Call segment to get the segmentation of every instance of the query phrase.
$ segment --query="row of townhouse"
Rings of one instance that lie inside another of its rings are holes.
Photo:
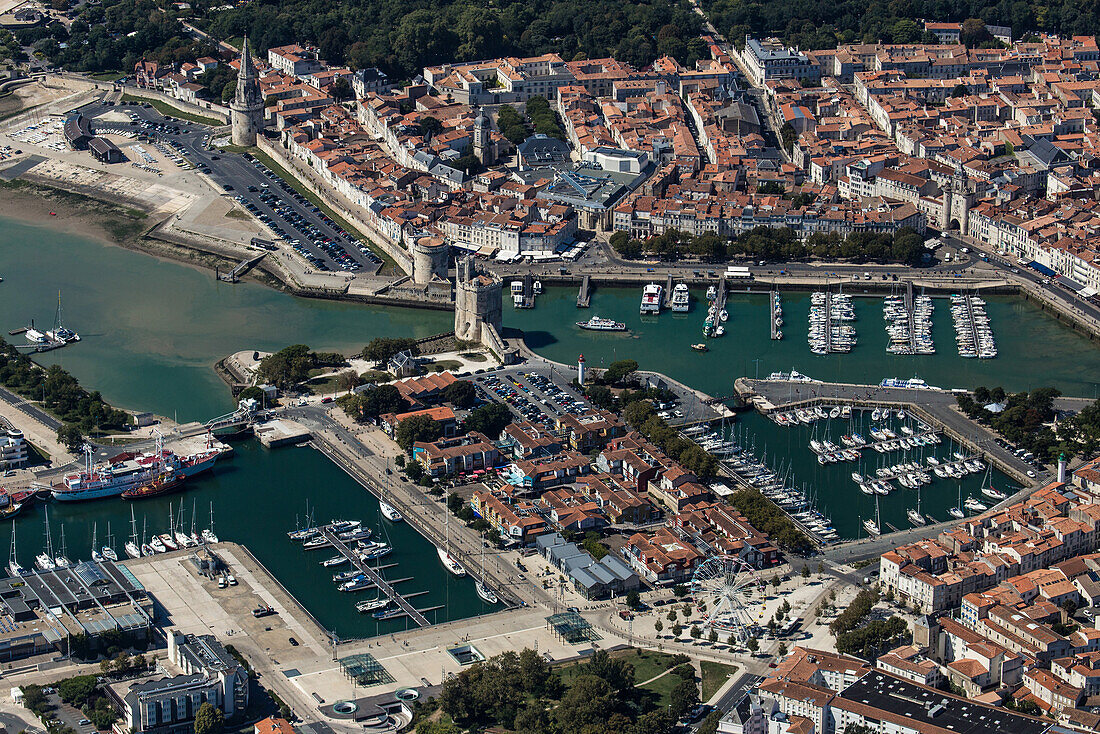
[[[1046,734],[1054,722],[1011,712],[1001,707],[955,695],[920,680],[922,670],[928,671],[928,666],[909,663],[915,658],[910,651],[900,649],[889,656],[885,664],[873,668],[863,660],[817,649],[797,647],[749,695],[722,717],[716,730],[721,734],[840,734],[854,728],[896,734],[955,734],[964,729],[972,734]]]
[[[905,602],[918,605],[924,613],[937,613],[961,606],[965,595],[990,588],[1007,580],[1095,550],[1100,540],[1100,505],[1082,499],[1072,486],[1054,483],[1037,492],[1027,499],[998,512],[968,519],[935,539],[905,545],[883,554],[879,563],[881,584]]]

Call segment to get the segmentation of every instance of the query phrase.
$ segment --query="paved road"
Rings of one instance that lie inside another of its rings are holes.
[[[59,429],[63,425],[61,421],[41,409],[21,396],[14,393],[5,388],[0,387],[0,398],[14,407],[25,413],[33,419],[55,431]]]
[[[321,237],[326,237],[339,244],[363,272],[375,273],[381,265],[380,259],[372,253],[363,253],[359,247],[360,243],[341,234],[335,225],[324,220],[321,213],[313,211],[313,204],[296,201],[282,186],[283,180],[274,174],[268,176],[266,167],[249,160],[244,155],[208,148],[208,142],[213,133],[213,128],[195,123],[185,122],[161,115],[156,109],[143,107],[136,103],[113,106],[97,103],[83,107],[84,114],[93,117],[115,110],[135,114],[142,122],[135,123],[112,122],[94,125],[98,129],[108,128],[146,134],[155,142],[178,146],[186,158],[213,181],[227,197],[240,197],[254,205],[260,213],[287,232],[286,239],[298,239],[308,254],[318,259],[329,270],[336,272],[353,272],[342,267],[328,251],[313,243]],[[287,207],[303,220],[301,224],[291,224],[270,205],[259,198],[266,193],[277,195],[280,201],[272,203]],[[143,121],[164,126],[167,130],[144,127]]]

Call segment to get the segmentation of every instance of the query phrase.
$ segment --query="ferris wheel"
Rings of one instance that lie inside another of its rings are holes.
[[[702,626],[730,631],[741,643],[754,636],[753,630],[759,625],[763,612],[764,582],[750,565],[735,556],[716,555],[709,558],[696,569],[691,584],[691,591],[696,604],[706,604],[707,614]]]

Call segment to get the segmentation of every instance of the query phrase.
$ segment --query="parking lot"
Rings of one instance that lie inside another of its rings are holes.
[[[354,235],[345,230],[280,177],[248,153],[241,154],[215,149],[209,127],[165,117],[149,106],[132,103],[115,106],[104,104],[90,105],[83,108],[84,114],[93,118],[113,111],[125,115],[129,121],[94,122],[94,129],[137,139],[135,145],[124,148],[134,165],[150,170],[162,164],[161,160],[151,161],[142,154],[149,146],[183,170],[197,170],[209,178],[226,195],[234,198],[270,230],[273,239],[291,247],[317,271],[376,274],[382,265],[382,260]]]
[[[576,387],[559,378],[555,379],[548,370],[514,369],[507,370],[476,377],[475,382],[486,398],[506,404],[521,419],[550,428],[556,426],[557,418],[565,414],[580,415],[591,411],[592,407]]]

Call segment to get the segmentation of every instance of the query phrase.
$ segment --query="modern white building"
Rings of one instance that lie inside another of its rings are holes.
[[[18,468],[24,465],[28,459],[27,443],[22,432],[14,428],[0,434],[0,469]]]

